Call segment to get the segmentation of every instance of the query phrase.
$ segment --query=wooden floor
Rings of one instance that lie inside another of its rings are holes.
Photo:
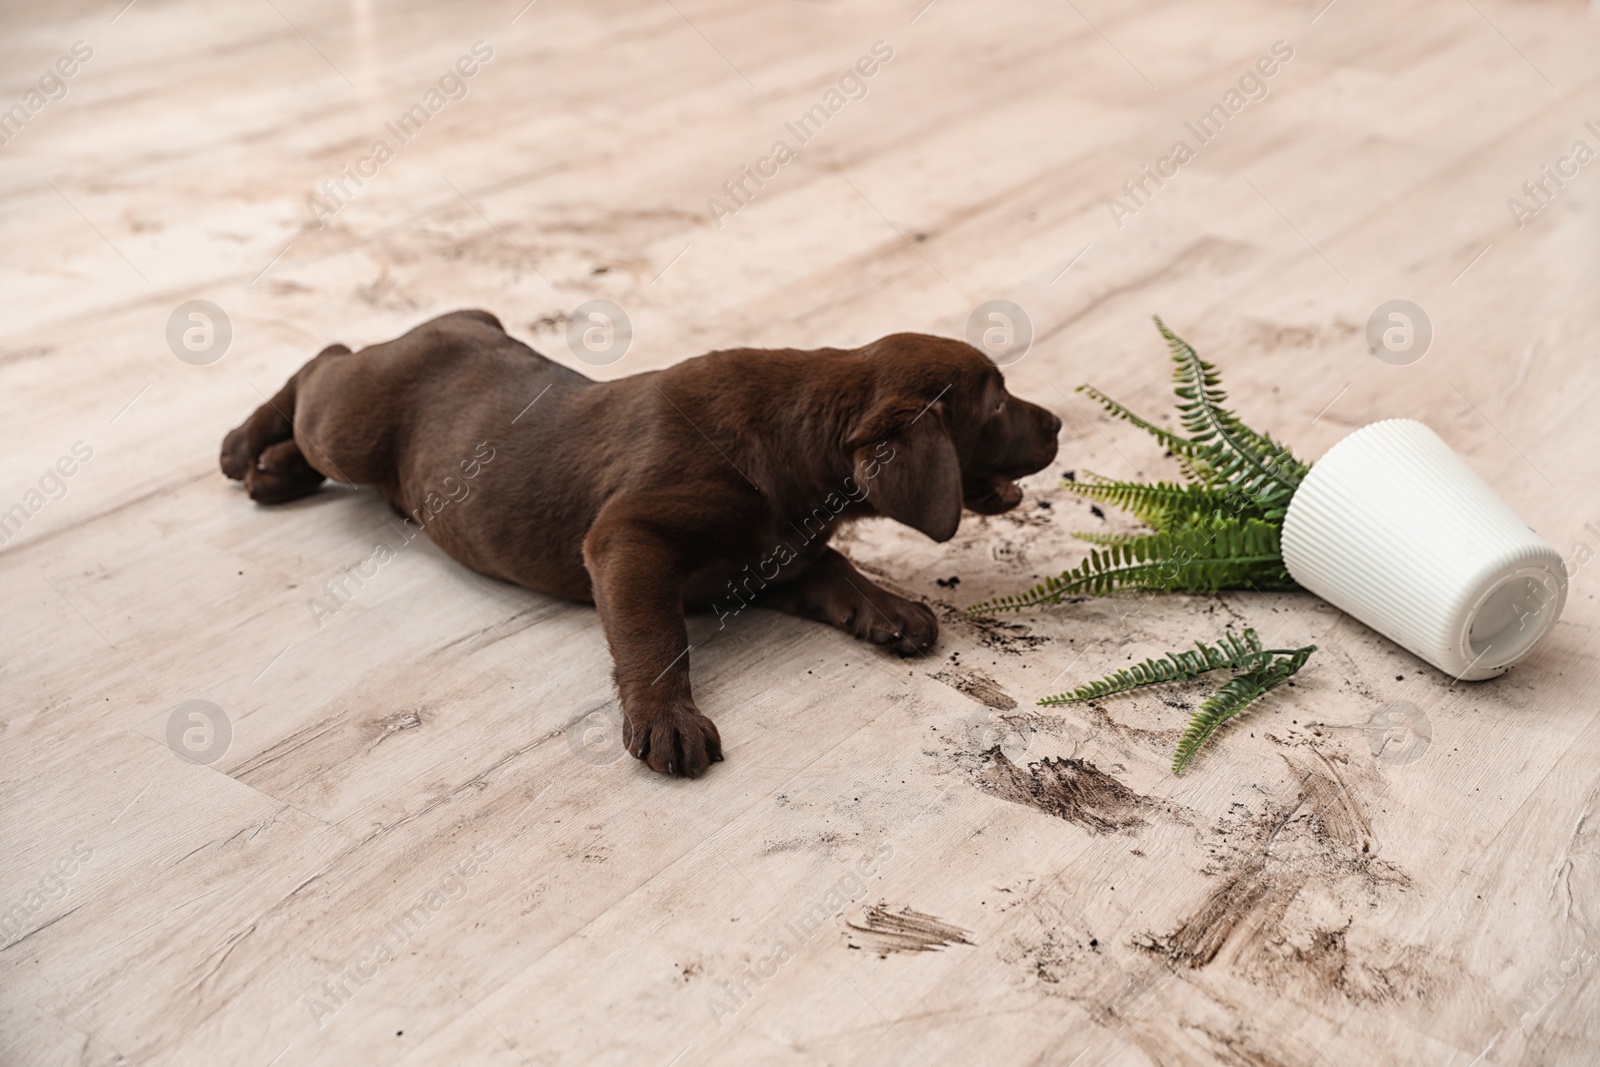
[[[0,511],[21,506],[1,553],[0,1064],[278,1064],[1592,1064],[1600,1053],[1600,560],[1600,160],[1580,167],[1573,144],[1600,150],[1600,12],[1576,0],[1286,3],[630,0],[376,3],[8,2],[1,107],[23,106],[0,151]],[[901,329],[958,335],[986,299],[1020,304],[1035,336],[1009,383],[1065,419],[1060,457],[1015,513],[967,521],[951,544],[868,523],[841,539],[859,565],[942,614],[936,653],[904,663],[815,625],[759,611],[691,624],[696,695],[721,729],[728,760],[695,783],[655,777],[618,748],[607,655],[595,613],[476,576],[400,533],[371,493],[332,489],[285,508],[255,507],[216,470],[220,437],[325,343],[370,344],[457,306],[488,307],[541,352],[609,378],[727,345],[850,346]],[[1063,471],[1171,474],[1158,452],[1071,393],[1084,380],[1152,412],[1169,403],[1155,312],[1221,364],[1240,412],[1313,459],[1355,426],[1392,415],[1425,419],[1572,562],[1567,615],[1535,654],[1499,681],[1458,684],[1308,594],[1093,600],[983,623],[960,610],[1080,560],[1072,530],[1126,527],[1058,489]],[[1298,680],[1228,729],[1180,780],[1166,769],[1200,686],[1081,709],[1036,709],[1036,698],[1231,626],[1321,648]],[[625,308],[634,340],[620,361],[588,368],[567,349],[567,316],[593,298]],[[1368,352],[1367,318],[1392,298],[1421,305],[1435,336],[1421,360],[1394,366]],[[782,141],[795,155],[739,201],[724,190]],[[1145,176],[1183,139],[1194,155],[1159,186]],[[186,317],[195,299],[222,309],[231,340]],[[1188,127],[1221,101],[1230,121],[1204,145]],[[802,144],[788,127],[819,103],[830,118]],[[881,42],[873,76],[839,81]]]

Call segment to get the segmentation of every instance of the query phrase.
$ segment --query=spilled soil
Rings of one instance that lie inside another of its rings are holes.
[[[1154,802],[1138,794],[1085,760],[1070,758],[1045,759],[1020,768],[1007,757],[998,745],[982,753],[985,762],[973,774],[977,788],[1000,799],[1034,808],[1049,815],[1071,822],[1094,834],[1128,831],[1144,824],[1146,811],[1155,807]]]
[[[1238,871],[1205,897],[1203,902],[1170,932],[1161,936],[1147,935],[1136,942],[1140,947],[1162,956],[1175,966],[1191,969],[1202,968],[1212,963],[1224,945],[1248,920],[1263,918],[1279,922],[1288,904],[1305,884],[1302,878],[1269,876],[1262,864]]]
[[[984,647],[1006,654],[1023,655],[1050,643],[1051,639],[1047,636],[1036,634],[1025,624],[994,616],[968,615],[961,607],[946,601],[935,601],[941,611],[941,626],[949,630],[968,631]]]
[[[935,679],[995,710],[1006,711],[1017,709],[1018,703],[994,679],[981,671],[947,668],[931,675]]]
[[[969,931],[906,906],[891,912],[884,903],[866,908],[860,922],[846,921],[850,948],[869,950],[884,958],[893,953],[914,953],[940,950],[954,944],[973,945]]]
[[[1298,792],[1288,802],[1268,801],[1260,813],[1236,811],[1215,828],[1222,838],[1219,859],[1208,872],[1220,878],[1214,889],[1167,930],[1134,938],[1134,945],[1175,968],[1194,970],[1222,964],[1267,988],[1296,986],[1317,997],[1337,996],[1352,1002],[1426,1000],[1448,980],[1452,966],[1425,946],[1398,944],[1356,923],[1355,916],[1412,887],[1407,872],[1380,857],[1369,819],[1349,780],[1356,771],[1342,759],[1312,749],[1305,755],[1283,756],[1298,780]]]
[[[1383,857],[1364,799],[1383,795],[1379,769],[1304,741],[1280,755],[1289,774],[1287,785],[1257,786],[1214,821],[1156,798],[1141,796],[1083,760],[1046,760],[1020,767],[992,748],[981,753],[982,767],[966,766],[980,790],[1103,835],[1139,833],[1161,843],[1150,854],[1126,837],[1129,859],[1092,891],[1080,882],[1045,873],[993,888],[985,906],[1007,918],[994,952],[1009,967],[1012,984],[1075,1003],[1101,1025],[1159,1046],[1176,1035],[1230,1050],[1223,1062],[1302,1063],[1305,1049],[1292,1049],[1267,1032],[1231,1025],[1260,1006],[1231,1002],[1232,983],[1197,982],[1183,976],[1211,970],[1238,977],[1259,995],[1294,998],[1304,1003],[1429,1005],[1460,981],[1461,964],[1427,945],[1391,938],[1370,917],[1402,905],[1414,882],[1405,870]],[[1177,988],[1189,991],[1180,1018],[1152,1027],[1130,1027],[1133,1017],[1162,1012]],[[1136,893],[1147,927],[1118,934],[1126,892]],[[1173,847],[1186,838],[1185,860],[1175,861]],[[1109,907],[1086,906],[1086,900],[1103,895]]]

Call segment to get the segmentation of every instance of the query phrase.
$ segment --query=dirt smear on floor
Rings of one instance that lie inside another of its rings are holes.
[[[970,615],[953,603],[941,600],[934,603],[941,609],[941,625],[953,631],[963,631],[973,637],[982,646],[1005,654],[1022,655],[1032,652],[1051,642],[1051,637],[1035,633],[1025,624],[987,615]]]
[[[883,902],[865,909],[860,922],[846,920],[850,947],[871,951],[883,958],[896,953],[916,953],[941,950],[950,945],[974,945],[969,931],[906,906],[892,912]]]
[[[945,684],[995,710],[1009,711],[1018,708],[1018,702],[1006,692],[997,681],[981,671],[947,668],[931,675],[932,678]]]
[[[1162,851],[1108,836],[1101,848],[1128,848],[1129,859],[1103,891],[1119,908],[1087,907],[1082,883],[1042,871],[987,889],[985,905],[1004,920],[993,950],[1016,987],[1073,1002],[1099,1026],[1128,1035],[1143,1048],[1171,1052],[1197,1041],[1225,1062],[1272,1064],[1303,1062],[1307,1049],[1256,1028],[1239,1029],[1229,1021],[1247,1017],[1263,999],[1356,1005],[1410,1005],[1423,1012],[1460,981],[1460,963],[1431,947],[1390,937],[1371,917],[1403,906],[1414,885],[1408,872],[1384,857],[1368,811],[1385,787],[1378,769],[1305,743],[1281,754],[1289,781],[1251,787],[1222,816],[1211,818],[1156,798],[1140,796],[1081,760],[1048,760],[1020,767],[995,750],[972,754],[985,762],[967,768],[983,791],[1106,835],[1141,833]],[[1120,904],[1129,890],[1139,895],[1138,911],[1154,913],[1143,934],[1123,928]]]
[[[1147,937],[1139,945],[1178,967],[1193,969],[1209,966],[1228,941],[1242,926],[1280,919],[1287,906],[1304,884],[1303,879],[1269,876],[1262,865],[1237,872],[1209,894],[1199,907],[1168,933],[1160,937]]]
[[[1163,728],[1139,726],[1118,717],[1104,702],[1093,701],[1075,705],[1077,713],[1092,721],[1096,726],[1132,746],[1161,753],[1167,758],[1185,731],[1181,724]],[[1185,705],[1168,704],[1180,708],[1186,715],[1194,710]]]
[[[1353,772],[1343,761],[1311,748],[1307,754],[1283,755],[1299,785],[1289,802],[1268,802],[1260,813],[1233,813],[1214,829],[1221,838],[1218,861],[1207,872],[1219,880],[1197,905],[1163,933],[1150,933],[1134,939],[1134,945],[1180,971],[1222,965],[1269,989],[1294,984],[1317,996],[1337,996],[1352,1002],[1426,1000],[1449,979],[1450,965],[1424,946],[1398,944],[1357,925],[1354,917],[1387,897],[1408,891],[1413,883],[1406,871],[1379,857],[1370,821],[1349,780]]]
[[[1145,823],[1145,813],[1156,805],[1085,760],[1070,758],[1048,758],[1019,768],[997,745],[982,753],[983,762],[973,773],[974,782],[982,791],[1003,800],[1030,807],[1079,826],[1093,834],[1130,831]]]

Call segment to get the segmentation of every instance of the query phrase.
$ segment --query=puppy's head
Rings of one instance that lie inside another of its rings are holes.
[[[1061,421],[1050,411],[1009,394],[1000,371],[983,353],[964,342],[923,335],[898,333],[858,350],[870,370],[873,393],[848,439],[856,476],[877,512],[914,527],[936,541],[947,541],[956,531],[963,507],[984,514],[997,514],[1015,507],[1023,497],[1014,480],[1045,468],[1056,456]]]

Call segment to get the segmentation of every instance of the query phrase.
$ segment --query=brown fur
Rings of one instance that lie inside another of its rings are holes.
[[[628,750],[657,771],[695,777],[722,756],[719,733],[691,699],[684,611],[710,608],[724,621],[750,603],[822,621],[906,656],[928,649],[938,636],[931,610],[875,586],[826,543],[838,524],[871,514],[887,515],[941,542],[954,535],[963,506],[990,515],[1016,506],[1022,495],[1012,479],[1043,469],[1056,455],[1059,418],[1006,392],[1000,370],[969,344],[925,335],[895,334],[854,350],[722,350],[603,384],[547,359],[513,338],[485,311],[458,311],[359,352],[332,345],[306,364],[222,444],[221,468],[259,503],[280,503],[313,493],[324,479],[377,488],[396,510],[419,524],[447,554],[475,570],[550,594],[597,605],[612,652]]]

